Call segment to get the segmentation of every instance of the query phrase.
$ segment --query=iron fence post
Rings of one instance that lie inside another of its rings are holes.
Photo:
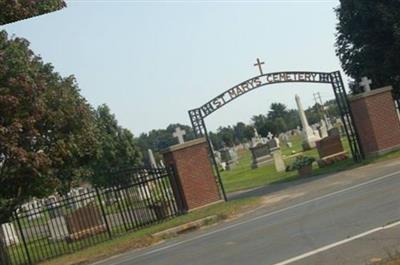
[[[28,260],[28,264],[33,265],[27,245],[26,241],[22,228],[18,215],[19,214],[15,212],[14,214],[17,222],[18,228],[20,232],[21,238],[23,243],[24,249],[26,253],[26,256]]]
[[[102,202],[100,193],[97,186],[95,189],[98,201],[99,201],[101,212],[103,216],[105,223],[108,234],[110,239],[112,238],[112,235],[110,227],[107,219],[107,215],[106,215],[104,207]]]

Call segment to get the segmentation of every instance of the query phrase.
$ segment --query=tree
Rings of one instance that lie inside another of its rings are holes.
[[[21,0],[2,0],[0,3],[0,11],[1,9],[0,18],[0,25],[14,22],[20,20],[26,19],[35,16],[41,15],[47,13],[56,11],[66,7],[66,3],[62,0],[49,0],[43,1]]]
[[[115,170],[142,165],[141,164],[141,155],[137,146],[136,140],[130,131],[119,126],[117,121],[114,115],[110,113],[110,108],[104,104],[97,108],[96,113],[96,124],[100,134],[99,139],[100,143],[98,146],[97,155],[97,159],[93,161],[92,167],[93,169],[93,174],[89,177],[90,183],[97,185],[102,185],[123,184],[130,180],[124,176],[111,173]]]
[[[397,0],[377,1],[373,0],[341,0],[340,5],[336,10],[338,20],[336,42],[336,52],[346,73],[358,82],[363,75],[372,78],[375,88],[387,85],[393,85],[396,98],[400,97],[400,2]],[[353,88],[353,92],[357,92],[357,86]]]
[[[253,135],[254,134],[253,129],[242,122],[235,123],[237,124],[233,126],[234,135],[235,135],[236,142],[241,143],[243,143],[249,141]]]
[[[221,139],[225,146],[232,147],[235,145],[235,133],[232,127],[230,126],[226,127],[221,127],[218,129],[218,133]]]
[[[287,113],[287,108],[284,104],[280,103],[272,103],[270,107],[270,111],[268,113],[267,117],[272,121],[278,118],[284,118],[287,116],[288,112]]]
[[[262,136],[266,137],[270,131],[271,131],[273,126],[271,120],[269,119],[264,115],[260,114],[261,115],[256,115],[251,118],[252,121],[258,133]]]
[[[222,148],[223,148],[223,144],[221,139],[218,134],[219,133],[215,133],[211,131],[209,133],[209,138],[212,144],[214,150],[218,150]]]
[[[26,39],[16,38],[9,39],[6,31],[0,31],[0,188],[0,223],[8,222],[12,214],[20,204],[27,201],[33,197],[43,197],[52,193],[57,189],[63,190],[71,185],[73,181],[85,175],[85,162],[93,158],[97,144],[93,113],[86,101],[80,94],[76,83],[73,77],[62,78],[53,68],[50,64],[46,64],[29,49],[29,43]],[[2,264],[6,264],[8,258],[5,253],[0,237],[0,260]]]
[[[8,39],[6,31],[0,31],[0,181],[0,222],[6,222],[17,206],[33,197],[42,197],[54,192],[55,189],[70,185],[72,181],[84,175],[84,162],[93,158],[96,141],[96,132],[90,107],[79,93],[74,77],[61,78],[54,70],[50,64],[44,64],[29,48],[29,42],[21,38]]]

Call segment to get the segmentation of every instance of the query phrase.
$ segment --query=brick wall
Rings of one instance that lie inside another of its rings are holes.
[[[187,211],[204,206],[217,201],[220,201],[221,199],[215,177],[213,173],[212,166],[208,156],[208,144],[204,138],[200,138],[180,145],[173,146],[163,152],[165,163],[174,167],[176,171],[181,192],[183,196],[184,205]]]
[[[395,149],[400,148],[400,123],[397,115],[393,98],[391,92],[392,87],[386,87],[350,97],[350,104],[354,117],[354,121],[360,136],[361,147],[367,157],[387,152]]]

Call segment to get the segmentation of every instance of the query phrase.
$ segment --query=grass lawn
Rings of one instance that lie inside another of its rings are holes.
[[[253,188],[270,184],[294,180],[298,178],[298,174],[297,171],[285,172],[276,172],[274,165],[264,167],[255,169],[251,169],[252,160],[250,151],[246,150],[239,151],[239,161],[237,166],[230,171],[225,171],[221,172],[222,179],[226,192],[230,192]],[[373,162],[399,157],[400,157],[400,151],[396,151],[376,158],[366,160],[361,163],[354,163],[350,157],[348,160],[340,161],[328,167],[320,168],[314,162],[313,171],[313,175],[319,175],[336,172],[358,166],[367,164]],[[291,164],[295,158],[292,154],[301,154],[307,156],[311,156],[317,159],[319,158],[318,153],[316,149],[309,150],[305,152],[302,152],[301,140],[299,136],[291,138],[293,144],[292,148],[282,147],[281,151],[286,165]],[[348,153],[349,157],[351,154],[347,138],[343,136],[342,143],[344,148]]]
[[[148,246],[161,240],[162,239],[152,237],[151,235],[158,232],[183,224],[217,214],[217,220],[222,220],[256,207],[261,203],[261,198],[253,198],[255,197],[215,204],[205,208],[200,209],[178,217],[144,229],[124,235],[109,241],[104,242],[77,252],[54,259],[40,263],[40,265],[58,265],[60,264],[67,265],[80,264],[78,265],[86,264],[137,248]]]

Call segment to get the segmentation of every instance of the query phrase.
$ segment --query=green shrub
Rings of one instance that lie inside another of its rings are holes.
[[[286,170],[289,171],[297,170],[303,168],[307,166],[312,165],[312,164],[315,160],[315,158],[314,157],[302,156],[298,156],[294,162],[290,165],[288,166]]]

